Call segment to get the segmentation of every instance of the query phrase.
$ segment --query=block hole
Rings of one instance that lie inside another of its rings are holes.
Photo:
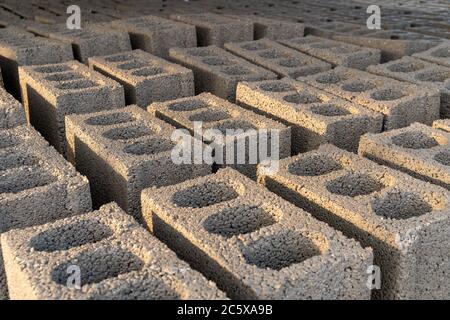
[[[261,42],[253,42],[255,43],[250,43],[242,45],[241,47],[242,49],[250,51],[265,50],[269,48],[267,45]]]
[[[449,58],[450,56],[450,47],[445,47],[447,48],[440,48],[431,52],[431,56],[439,58]]]
[[[438,162],[443,165],[448,166],[450,166],[450,152],[448,151],[444,151],[439,153],[434,156],[434,160]]]
[[[29,167],[19,167],[20,172],[8,172],[4,174],[0,182],[0,193],[18,193],[27,190],[48,185],[57,181],[57,178],[50,173],[40,168],[35,166]]]
[[[89,125],[102,126],[112,125],[117,124],[125,123],[135,121],[135,118],[131,115],[127,113],[111,113],[113,114],[109,114],[92,117],[85,120],[85,123]]]
[[[423,64],[419,62],[399,62],[401,63],[397,63],[390,65],[392,66],[387,67],[388,69],[389,70],[393,72],[400,72],[407,73],[416,71],[420,70],[424,68],[424,64]]]
[[[353,53],[359,51],[358,49],[354,48],[350,48],[340,45],[329,49],[333,52],[337,54],[344,54]]]
[[[124,70],[132,70],[142,68],[148,66],[148,65],[149,64],[138,61],[134,60],[136,61],[132,61],[124,63],[117,65],[117,68]]]
[[[316,44],[311,44],[310,47],[314,49],[330,49],[338,46],[338,44],[330,43],[314,43]]]
[[[169,140],[161,138],[156,137],[148,139],[144,141],[136,142],[128,145],[124,148],[124,152],[129,154],[138,155],[152,155],[172,150],[175,145]]]
[[[259,86],[260,89],[265,91],[272,92],[284,92],[291,91],[295,90],[295,87],[289,84],[281,82],[272,82],[268,83],[265,83]]]
[[[433,210],[432,206],[418,195],[412,192],[400,191],[395,191],[374,199],[371,204],[375,214],[389,219],[398,219],[402,220],[420,216]]]
[[[281,66],[289,68],[304,66],[306,64],[304,61],[297,59],[292,58],[290,59],[286,59],[278,61],[278,64]]]
[[[157,67],[146,67],[132,72],[131,74],[135,76],[146,77],[148,77],[158,75],[164,73],[164,69]]]
[[[399,99],[407,95],[397,89],[382,89],[384,90],[379,90],[374,92],[371,94],[371,98],[378,101],[391,101]]]
[[[206,58],[202,60],[202,62],[208,65],[215,66],[227,66],[235,64],[233,61],[226,59],[218,57],[212,57],[210,58]]]
[[[232,186],[223,182],[206,181],[205,183],[193,186],[175,193],[172,197],[172,201],[177,207],[194,208],[201,208],[236,199],[239,195],[235,188]]]
[[[191,121],[212,122],[228,119],[231,117],[230,114],[224,111],[216,110],[205,110],[189,116],[189,120]]]
[[[343,196],[354,197],[358,196],[367,195],[375,192],[380,191],[385,188],[385,185],[383,184],[377,179],[366,174],[353,173],[349,173],[331,181],[326,184],[326,189],[331,193]]]
[[[230,67],[225,67],[222,69],[220,71],[225,74],[232,76],[238,76],[248,74],[252,72],[246,68],[239,66],[228,66]]]
[[[217,56],[217,53],[210,49],[206,48],[197,48],[199,49],[195,49],[187,51],[187,54],[193,56],[200,57]]]
[[[8,148],[16,146],[19,144],[19,140],[15,137],[12,135],[8,133],[2,133],[0,130],[0,149]]]
[[[316,114],[323,116],[332,117],[339,116],[343,116],[351,114],[352,113],[342,107],[334,105],[335,104],[320,104],[322,105],[311,106],[311,111]]]
[[[108,62],[122,62],[133,59],[133,56],[130,54],[119,54],[121,55],[116,55],[108,57],[105,57],[104,60]]]
[[[168,108],[169,110],[174,111],[180,112],[181,111],[190,111],[208,107],[208,105],[204,102],[200,100],[185,100],[187,101],[176,102],[169,105]]]
[[[112,129],[104,133],[103,136],[109,139],[114,140],[126,140],[138,138],[149,135],[154,134],[154,133],[150,128],[142,126],[128,126],[130,127],[116,128]]]
[[[47,65],[49,66],[38,67],[32,70],[36,71],[34,72],[43,73],[56,73],[63,72],[67,71],[72,70],[69,66],[63,65]]]
[[[316,96],[312,94],[305,92],[300,92],[295,94],[289,95],[283,97],[283,100],[289,103],[300,104],[306,104],[322,102],[322,100]]]
[[[288,166],[288,170],[291,174],[299,176],[318,176],[327,174],[336,171],[343,169],[340,163],[339,163],[332,158],[328,156],[324,155],[305,155]]]
[[[87,80],[74,80],[74,81],[62,83],[55,86],[57,89],[64,90],[74,90],[85,89],[98,86],[97,84],[91,81]]]
[[[317,83],[326,84],[335,84],[342,81],[346,80],[346,79],[337,74],[333,72],[329,73],[328,73],[317,76],[315,80]]]
[[[44,78],[45,80],[54,82],[55,81],[67,81],[72,80],[83,79],[83,76],[77,73],[58,73],[56,74],[50,75]]]
[[[227,136],[238,134],[248,130],[256,130],[257,128],[252,124],[244,120],[231,120],[220,123],[212,128],[218,130]]]
[[[434,138],[422,132],[418,131],[408,131],[410,132],[405,132],[397,135],[391,138],[391,141],[396,145],[404,148],[413,149],[428,149],[439,145],[438,141]]]
[[[272,49],[261,52],[261,53],[257,54],[261,57],[267,59],[273,59],[285,58],[289,57],[285,54],[276,50]]]
[[[14,168],[18,168],[24,166],[31,166],[39,164],[39,159],[31,155],[25,154],[17,151],[11,148],[11,152],[3,153],[0,156],[0,171],[3,171]]]
[[[441,83],[445,81],[450,78],[450,72],[433,70],[434,71],[430,71],[421,73],[415,75],[415,79],[418,80],[422,81],[435,82],[439,82]]]
[[[342,90],[350,92],[363,92],[374,89],[376,86],[372,83],[371,82],[355,81],[356,82],[347,83],[341,86]]]

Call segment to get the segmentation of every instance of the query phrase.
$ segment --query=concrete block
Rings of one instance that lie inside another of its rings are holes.
[[[19,100],[20,98],[20,89],[18,67],[22,66],[37,65],[63,62],[73,59],[72,49],[70,45],[56,40],[47,39],[39,37],[35,37],[30,33],[14,31],[15,32],[8,31],[6,34],[0,35],[0,65],[6,90]]]
[[[331,69],[331,64],[289,48],[269,39],[261,39],[261,40],[239,43],[229,43],[225,44],[225,48],[233,53],[267,69],[274,72],[281,77],[289,77],[296,78],[300,76],[304,76]]]
[[[412,57],[404,57],[404,58],[375,66],[370,66],[367,70],[372,73],[393,78],[399,80],[408,82],[420,85],[420,87],[429,87],[429,90],[439,90],[441,94],[441,103],[440,114],[442,118],[450,118],[450,68],[449,68]]]
[[[168,57],[168,50],[172,47],[196,47],[197,41],[195,27],[190,25],[173,21],[155,16],[144,16],[140,17],[112,21],[111,26],[118,29],[126,31],[129,33],[133,49],[140,49],[160,57],[164,58]]]
[[[40,224],[60,218],[75,214],[87,212],[91,209],[91,202],[88,182],[86,178],[77,173],[74,168],[57,153],[34,129],[24,126],[0,131],[0,168],[2,172],[2,177],[0,185],[0,233],[15,228],[20,228]]]
[[[28,121],[62,154],[66,154],[65,132],[64,119],[66,115],[77,113],[88,113],[106,109],[111,109],[125,106],[124,89],[120,84],[90,69],[86,66],[76,61],[71,61],[65,63],[23,67],[19,68],[20,79],[23,101]]]
[[[146,107],[151,103],[157,101],[163,101],[195,95],[194,76],[192,71],[181,66],[166,61],[141,50],[137,49],[129,52],[125,52],[113,55],[89,58],[89,66],[95,70],[115,80],[123,85],[125,90],[125,97],[126,105],[136,104],[141,107]]]
[[[210,92],[217,96],[234,102],[235,100],[237,83],[241,81],[255,81],[273,79],[277,78],[276,74],[263,68],[259,67],[220,48],[215,46],[208,46],[210,47],[185,49],[179,48],[171,48],[169,53],[171,60],[188,68],[194,70],[195,90],[197,94],[205,91]]]
[[[325,224],[316,220],[309,214],[285,201],[231,168],[226,168],[213,175],[188,181],[177,185],[153,190],[145,190],[142,194],[143,211],[147,223],[152,232],[192,266],[214,281],[221,290],[225,291],[230,298],[238,299],[369,299],[370,291],[366,285],[366,268],[373,263],[371,248],[363,249],[356,241],[348,239]]]
[[[279,158],[274,153],[274,161],[291,155],[291,132],[290,128],[278,122],[244,109],[234,104],[208,93],[203,93],[194,97],[185,98],[159,103],[152,103],[147,110],[152,114],[179,129],[186,129],[194,136],[201,135],[202,140],[210,146],[211,156],[214,154],[221,159],[214,163],[220,167],[230,166],[256,180],[256,171],[257,163],[266,159],[260,157],[264,150],[270,150],[275,143],[279,150]],[[210,137],[207,130],[217,130],[220,138]],[[200,122],[202,132],[196,132],[196,126]],[[275,130],[279,137],[272,136],[271,130]],[[267,131],[267,139],[259,135]],[[240,152],[239,146],[244,147],[244,153]],[[233,157],[230,164],[227,157]],[[250,140],[254,141],[256,145],[250,144]],[[263,155],[272,156],[269,152]],[[228,155],[229,149],[233,153]],[[227,130],[235,130],[233,133]],[[251,158],[255,160],[250,162]]]
[[[381,51],[377,49],[367,48],[349,44],[342,42],[318,37],[312,36],[308,36],[278,41],[282,44],[317,58],[321,59],[330,63],[334,66],[338,66],[339,65],[364,70],[370,65],[379,64],[381,56]]]
[[[433,127],[436,128],[449,132],[450,132],[450,119],[440,119],[433,122]]]
[[[413,54],[413,57],[417,58],[437,64],[450,68],[450,43],[443,43],[443,44],[433,47],[432,48],[422,52]]]
[[[424,88],[408,83],[401,82],[387,77],[379,76],[359,70],[342,67],[338,67],[333,70],[305,77],[296,78],[301,81],[338,96],[350,101],[360,104],[366,108],[382,114],[384,117],[383,130],[389,130],[404,127],[416,122],[420,122],[430,125],[435,120],[439,118],[440,98],[439,91],[435,89]],[[369,65],[369,69],[373,67]]]
[[[332,38],[335,35],[339,34],[343,34],[353,32],[359,32],[363,30],[367,30],[367,27],[365,25],[364,27],[358,24],[337,21],[317,23],[317,20],[312,23],[310,22],[305,24],[305,34],[320,37]]]
[[[414,177],[439,185],[450,190],[450,154],[449,150],[450,140],[450,133],[444,132],[438,129],[423,125],[424,124],[415,123],[408,127],[390,131],[379,134],[370,134],[364,135],[361,139],[359,147],[359,154],[382,165],[387,165],[393,168],[407,173]]]
[[[322,145],[316,150],[280,161],[280,170],[272,175],[266,175],[264,170],[258,172],[259,180],[269,189],[342,232],[347,236],[357,239],[364,247],[370,246],[374,251],[374,265],[380,267],[381,275],[381,289],[372,292],[374,298],[391,299],[442,299],[449,295],[450,280],[446,275],[450,258],[448,234],[450,230],[449,192],[445,189],[413,178],[404,173],[377,164],[369,160],[331,145]]]
[[[3,260],[1,250],[1,241],[0,243],[0,301],[9,299],[9,295],[8,291],[6,275],[5,273]]]
[[[11,231],[1,235],[3,253],[10,295],[13,300],[142,300],[189,299],[222,299],[226,296],[211,282],[207,281],[202,275],[190,268],[188,264],[182,261],[167,247],[144,229],[131,217],[124,212],[115,204],[111,203],[100,208],[100,210],[35,227]],[[78,289],[70,277],[74,275],[73,269],[80,271],[80,281]]]
[[[144,188],[165,186],[210,173],[212,166],[205,164],[175,164],[171,154],[176,144],[170,140],[174,128],[134,105],[115,110],[110,110],[87,114],[70,115],[66,117],[66,130],[68,150],[68,160],[74,164],[78,171],[87,176],[91,186],[94,208],[112,201],[116,202],[128,213],[134,216],[138,221],[142,221],[140,214],[140,193]]]
[[[19,102],[7,92],[4,88],[0,87],[0,129],[6,129],[15,127],[26,123],[26,121],[24,109],[20,102]]]
[[[355,152],[357,151],[360,136],[368,132],[381,132],[382,126],[382,115],[366,109],[354,103],[336,97],[331,94],[308,85],[285,78],[286,79],[256,82],[240,82],[237,89],[237,104],[284,123],[292,128],[292,150],[294,154],[314,149],[319,145],[325,143],[332,143],[342,148]]]
[[[221,47],[228,42],[240,42],[253,40],[254,32],[252,22],[244,19],[240,20],[212,13],[200,13],[198,14],[176,14],[170,15],[171,19],[195,26],[197,34],[197,40],[198,46],[210,46],[212,45]]]

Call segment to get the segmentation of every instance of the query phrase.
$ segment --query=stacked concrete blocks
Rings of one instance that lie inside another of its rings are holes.
[[[282,44],[317,58],[321,59],[330,63],[334,66],[344,66],[364,70],[370,65],[380,64],[381,53],[379,49],[366,48],[341,42],[313,36],[308,36],[278,41]]]
[[[404,57],[404,58],[375,66],[370,66],[367,70],[372,73],[420,85],[422,87],[430,87],[429,91],[438,89],[441,93],[441,105],[440,114],[442,118],[450,118],[450,68],[422,60],[417,58],[409,57]]]
[[[22,105],[8,93],[7,93],[5,89],[0,87],[0,129],[7,129],[22,125],[26,123],[26,119],[24,109]]]
[[[225,48],[235,54],[276,73],[279,77],[290,77],[295,78],[312,74],[331,69],[331,64],[289,48],[269,39],[261,39],[261,40],[239,43],[229,43],[225,44]]]
[[[374,75],[363,71],[342,67],[338,67],[333,70],[305,77],[301,77],[296,79],[348,100],[359,104],[370,110],[383,114],[384,118],[383,130],[389,130],[404,127],[416,122],[420,122],[429,125],[435,120],[439,118],[440,98],[439,91],[435,89],[422,88],[418,86],[396,80],[386,77]]]
[[[90,182],[95,208],[112,201],[118,203],[125,211],[141,221],[140,212],[140,193],[144,188],[157,187],[178,183],[188,179],[207,174],[211,172],[210,164],[176,164],[172,158],[172,151],[177,144],[171,141],[171,136],[174,128],[151,115],[137,106],[133,105],[121,109],[104,111],[96,113],[66,116],[66,129],[68,149],[68,160],[75,164],[78,171],[87,176]]]
[[[166,61],[141,50],[138,49],[133,51],[121,53],[113,55],[89,58],[89,66],[95,70],[115,80],[124,86],[126,105],[136,104],[141,107],[146,107],[151,103],[157,101],[163,101],[195,95],[194,80],[194,76],[192,71],[183,67]]]
[[[170,16],[171,19],[194,25],[196,29],[198,46],[209,46],[214,45],[222,48],[224,44],[228,42],[240,42],[253,40],[254,33],[252,21],[235,19],[221,15],[210,13],[201,13],[199,14],[191,14],[181,15],[175,14]]]
[[[373,291],[373,297],[387,299],[441,299],[449,295],[450,281],[446,274],[450,260],[450,244],[447,236],[450,231],[449,192],[445,189],[413,178],[403,173],[375,163],[359,156],[339,149],[331,145],[322,145],[316,150],[287,159],[281,160],[278,173],[269,175],[262,169],[259,173],[259,181],[271,190],[339,230],[347,236],[357,239],[364,247],[371,246],[374,250],[374,264],[381,269],[381,289]]]
[[[154,190],[145,190],[142,194],[143,211],[146,221],[153,233],[172,248],[179,256],[214,282],[232,299],[369,299],[370,291],[366,285],[365,272],[368,266],[372,264],[372,252],[370,248],[364,249],[355,241],[348,239],[325,224],[314,219],[311,215],[288,203],[231,168],[226,168],[213,175]]]
[[[382,116],[351,102],[339,98],[308,85],[288,79],[282,79],[249,83],[245,82],[239,83],[237,91],[237,103],[244,107],[282,122],[292,127],[292,150],[294,154],[314,149],[319,145],[325,143],[332,143],[345,149],[355,152],[357,151],[360,136],[368,132],[376,133],[382,130]]]
[[[278,122],[244,109],[234,104],[208,93],[203,93],[194,97],[184,98],[150,105],[147,111],[177,128],[188,130],[190,134],[201,139],[209,145],[208,157],[213,156],[212,161],[220,167],[230,166],[256,180],[256,172],[257,164],[261,162],[274,161],[290,156],[291,152],[291,132],[290,128]],[[197,132],[199,128],[200,124],[202,132]]]
[[[415,123],[408,127],[379,134],[370,134],[364,135],[361,139],[359,147],[359,154],[372,160],[380,164],[386,165],[405,172],[417,178],[434,183],[450,190],[450,133],[445,132],[419,123]]]
[[[437,64],[450,68],[450,43],[447,42],[440,45],[433,47],[432,48],[425,51],[419,53],[413,54],[413,57],[417,58]]]
[[[236,88],[239,81],[258,81],[278,78],[276,74],[263,68],[259,67],[220,48],[215,46],[208,46],[210,47],[185,49],[179,48],[174,48],[170,49],[170,58],[175,62],[193,70],[195,82],[195,89],[197,94],[205,91],[210,92],[217,96],[234,102],[236,95]]]
[[[141,17],[133,18],[122,20],[116,20],[111,22],[112,27],[128,32],[130,37],[131,43],[133,49],[140,49],[160,57],[167,58],[169,48],[174,47],[183,47],[181,48],[196,47],[197,41],[195,27],[190,25],[169,20],[155,16],[143,16]]]
[[[178,259],[174,253],[140,226],[135,220],[120,209],[115,203],[102,206],[100,210],[35,227],[11,231],[1,235],[3,254],[11,299],[25,300],[84,300],[88,299],[115,300],[217,299],[224,299],[225,295],[199,273],[191,269],[188,264]],[[80,283],[71,280],[70,276],[79,269]]]
[[[121,107],[125,105],[124,90],[120,84],[90,69],[86,66],[76,61],[71,61],[65,63],[23,67],[19,70],[23,102],[28,120],[61,154],[66,154],[65,132],[64,119],[66,115],[93,112],[105,109],[112,109]]]

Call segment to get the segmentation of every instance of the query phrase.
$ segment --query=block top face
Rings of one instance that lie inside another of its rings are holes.
[[[217,299],[226,297],[212,282],[207,281],[202,275],[190,268],[188,264],[178,259],[175,254],[162,243],[141,227],[134,219],[119,208],[117,204],[112,203],[102,207],[97,211],[60,220],[40,226],[14,230],[10,232],[2,234],[2,241],[10,250],[12,256],[8,257],[26,276],[31,290],[28,294],[40,299]],[[81,272],[81,287],[78,291],[68,287],[69,274],[66,269],[75,265]],[[105,269],[102,263],[110,266]]]
[[[103,70],[128,83],[135,84],[139,83],[148,79],[161,79],[171,74],[188,74],[192,72],[191,70],[179,65],[172,63],[141,50],[137,49],[132,51],[119,53],[114,55],[91,57],[89,59],[89,66],[99,67],[102,71]]]
[[[450,68],[449,68],[419,59],[413,57],[405,56],[403,58],[374,66],[370,66],[366,69],[372,73],[391,77],[400,80],[422,85],[436,87],[445,92],[450,92]]]
[[[31,33],[24,30],[20,28],[12,26],[11,26],[1,29],[0,30],[0,41],[8,43],[8,41],[12,41],[16,40],[17,41],[21,39],[28,38],[34,38],[35,36]]]
[[[218,73],[224,78],[236,81],[254,81],[262,79],[273,79],[277,78],[276,74],[261,67],[257,66],[222,49],[216,46],[207,46],[209,47],[187,48],[173,48],[169,49],[169,55],[173,58],[184,61],[187,65],[191,65],[214,73]]]
[[[127,30],[128,32],[149,33],[157,33],[171,31],[176,30],[182,28],[186,29],[187,28],[191,29],[193,27],[183,23],[174,21],[156,16],[144,16],[133,18],[127,19],[115,20],[111,22],[112,27]]]
[[[291,158],[280,160],[279,171],[269,178],[293,188],[313,202],[350,222],[360,229],[370,233],[380,240],[387,242],[396,247],[396,235],[403,235],[425,224],[433,224],[448,220],[450,214],[449,207],[450,195],[448,191],[440,187],[415,179],[404,173],[380,165],[347,151],[342,150],[332,145],[322,145],[316,150],[298,155]]]
[[[195,123],[201,123],[203,129],[214,129],[220,132],[228,138],[232,140],[239,136],[246,136],[253,134],[262,129],[273,130],[288,130],[288,127],[276,121],[254,113],[209,93],[203,93],[194,97],[183,98],[165,102],[155,102],[148,107],[148,111],[153,114],[162,119],[168,119],[168,121],[176,123],[176,126],[184,128],[188,130],[192,133],[196,128]],[[242,133],[232,134],[237,130],[242,130]],[[203,137],[207,140],[209,138]]]
[[[326,70],[331,69],[331,65],[328,63],[284,46],[272,40],[266,39],[261,39],[259,40],[236,43],[226,43],[224,46],[227,50],[248,60],[273,71],[279,75],[284,76],[289,76],[293,78],[315,73]]]
[[[239,278],[244,284],[260,294],[260,298],[281,289],[272,287],[291,278],[294,282],[322,270],[327,265],[333,265],[344,259],[354,259],[355,254],[367,257],[370,253],[370,249],[363,250],[357,242],[346,238],[326,224],[315,219],[308,213],[294,206],[231,168],[220,169],[216,174],[192,180],[179,184],[154,190],[149,189],[142,191],[143,206],[149,206],[156,215],[210,256],[223,268]]]
[[[70,61],[65,63],[20,67],[19,72],[21,78],[26,78],[26,81],[36,87],[45,92],[49,98],[57,99],[63,96],[78,95],[83,92],[95,92],[107,88],[119,90],[121,86],[119,83],[89,68],[85,65],[76,61]]]
[[[88,42],[95,41],[104,41],[105,39],[109,39],[119,41],[118,37],[119,38],[123,38],[126,34],[126,39],[128,36],[125,32],[109,28],[98,26],[92,25],[82,29],[75,29],[71,30],[66,28],[52,31],[49,32],[49,37],[65,41],[76,43]],[[129,49],[131,49],[131,45],[129,45]]]
[[[413,54],[413,57],[417,58],[434,63],[450,68],[450,43],[443,43],[439,45],[422,52]]]
[[[433,122],[433,127],[436,128],[449,132],[450,132],[450,119],[440,119]]]
[[[305,77],[301,77],[297,78],[298,81],[305,82],[320,89],[327,91],[344,98],[369,107],[377,111],[384,113],[389,113],[389,110],[399,104],[409,101],[418,97],[422,97],[432,95],[439,95],[438,91],[426,88],[421,88],[418,86],[362,71],[344,67],[337,67],[332,70]]]
[[[222,15],[211,13],[196,13],[194,14],[176,14],[170,15],[170,18],[176,20],[202,27],[211,27],[221,25],[233,25],[238,26],[236,25],[248,26],[253,24],[249,21],[241,21]]]

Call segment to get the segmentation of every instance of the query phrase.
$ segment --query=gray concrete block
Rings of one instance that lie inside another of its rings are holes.
[[[141,50],[137,49],[129,52],[124,52],[113,55],[89,58],[89,66],[95,70],[115,80],[124,86],[126,105],[136,104],[141,107],[146,107],[151,103],[157,101],[163,101],[195,95],[194,76],[192,71],[176,64],[171,63]]]
[[[367,70],[372,73],[393,78],[395,79],[412,83],[419,85],[424,88],[429,86],[429,90],[439,90],[441,94],[441,103],[440,114],[442,118],[450,118],[450,68],[449,68],[419,59],[411,57],[404,57],[404,58],[375,66],[370,66]]]
[[[413,57],[417,58],[437,64],[450,68],[450,43],[443,43],[443,44],[433,47],[432,48],[422,52],[413,54]]]
[[[384,118],[383,126],[383,130],[389,130],[404,127],[416,122],[420,122],[430,125],[435,120],[439,118],[440,100],[439,90],[420,87],[412,84],[399,81],[387,77],[375,75],[364,71],[342,67],[338,67],[333,70],[305,77],[296,78],[299,81],[304,82],[318,88],[348,100],[359,104],[370,110],[383,114]],[[369,65],[369,69],[373,67]]]
[[[108,78],[80,63],[75,61],[65,63],[23,67],[19,68],[20,79],[23,101],[28,121],[62,154],[66,154],[65,132],[64,119],[66,115],[93,112],[105,109],[114,109],[125,105],[124,90],[120,84],[113,80]]]
[[[15,127],[26,123],[26,121],[24,109],[20,102],[19,102],[7,92],[4,88],[0,87],[0,129],[6,129]]]
[[[112,21],[110,25],[114,28],[126,31],[129,33],[133,49],[140,49],[153,54],[164,58],[168,57],[168,50],[172,47],[196,47],[197,41],[195,27],[187,24],[173,21],[155,16],[143,16],[141,17]]]
[[[390,131],[379,134],[370,134],[364,135],[361,139],[359,147],[359,154],[376,162],[383,165],[387,165],[396,169],[407,173],[417,178],[439,185],[450,190],[450,133],[444,132],[438,129],[423,125],[424,124],[415,123],[408,127]]]
[[[124,212],[115,204],[111,203],[100,208],[100,210],[35,227],[13,230],[1,235],[3,254],[11,299],[18,300],[84,300],[88,299],[99,300],[114,300],[125,299],[134,300],[187,299],[222,299],[226,296],[211,282],[207,281],[202,275],[190,268],[188,264],[178,259],[172,251],[143,228],[131,217]],[[80,272],[80,281],[78,289],[70,278],[76,267]]]
[[[66,131],[68,150],[68,160],[74,164],[78,171],[87,176],[90,182],[94,206],[96,208],[103,204],[113,201],[117,203],[128,213],[134,216],[138,221],[142,221],[140,214],[140,194],[143,188],[165,186],[210,173],[212,166],[205,164],[176,164],[172,159],[172,151],[177,144],[171,140],[173,127],[154,117],[137,106],[129,106],[124,108],[87,114],[70,115],[66,117]]]
[[[278,41],[282,44],[312,56],[328,62],[335,66],[344,66],[364,70],[370,65],[380,64],[381,51],[377,49],[367,48],[333,40],[312,36],[308,36]]]
[[[331,145],[322,145],[316,150],[280,161],[280,170],[275,174],[267,176],[263,170],[258,172],[260,182],[271,190],[339,230],[349,237],[356,238],[364,247],[371,246],[374,251],[374,264],[380,267],[381,275],[381,290],[373,290],[373,297],[385,299],[442,299],[448,296],[450,281],[446,274],[450,257],[448,234],[450,230],[450,213],[449,209],[450,193],[445,189],[413,178],[404,173],[377,164],[369,160]]]
[[[240,82],[237,89],[237,104],[282,122],[292,128],[292,150],[294,154],[311,150],[324,143],[332,143],[342,148],[355,152],[357,151],[360,136],[368,132],[381,132],[382,126],[382,115],[369,110],[357,104],[342,99],[308,85],[285,78],[286,79],[256,82]]]
[[[147,223],[152,232],[195,268],[214,281],[232,299],[369,299],[370,291],[365,284],[367,267],[372,264],[372,252],[371,248],[363,249],[356,241],[348,239],[325,224],[316,220],[309,214],[283,200],[231,168],[225,168],[212,175],[192,180],[173,186],[152,190],[145,190],[142,194],[143,211]]]
[[[147,110],[152,114],[177,128],[186,129],[194,136],[201,135],[202,140],[209,145],[211,153],[220,156],[221,163],[216,163],[219,167],[230,166],[256,180],[256,171],[257,163],[264,160],[259,156],[265,149],[270,150],[272,145],[276,144],[279,149],[279,158],[289,157],[291,153],[291,129],[278,122],[244,109],[234,104],[208,93],[203,93],[194,97],[185,98],[159,103],[152,103]],[[207,130],[218,130],[221,135],[218,139],[208,136]],[[227,150],[234,150],[232,163],[227,163]],[[202,132],[195,132],[195,124],[201,122]],[[257,135],[267,130],[267,140]],[[278,140],[272,140],[277,138],[268,130],[275,130],[278,135]],[[227,130],[241,130],[243,132],[227,133]],[[250,139],[256,143],[256,147],[249,143]],[[240,152],[239,146],[244,146],[244,152]],[[250,162],[251,157],[255,157],[256,161]],[[242,160],[246,163],[238,163],[238,159]]]
[[[254,41],[238,43],[226,43],[225,48],[235,54],[276,73],[278,75],[282,77],[289,77],[296,78],[300,76],[304,76],[331,69],[331,64],[289,48],[269,39],[263,39]]]
[[[273,79],[277,78],[276,74],[261,67],[257,66],[218,47],[214,46],[186,49],[178,48],[170,48],[170,59],[194,71],[195,89],[197,94],[205,91],[210,92],[217,96],[231,101],[235,101],[237,83],[241,81],[255,81]]]
[[[212,45],[221,47],[228,42],[240,42],[253,40],[254,33],[253,28],[253,22],[244,19],[242,20],[235,19],[221,15],[210,13],[202,13],[198,14],[176,14],[170,15],[171,19],[185,23],[190,24],[195,26],[197,34],[197,40],[198,46],[210,46]]]

